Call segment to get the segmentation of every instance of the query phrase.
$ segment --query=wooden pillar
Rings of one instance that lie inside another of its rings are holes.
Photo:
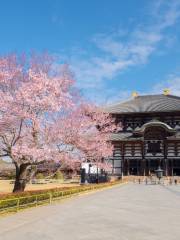
[[[121,146],[122,158],[122,164],[121,162],[122,166],[121,164],[122,178],[125,174],[125,164],[124,160],[125,162],[124,155],[124,144],[123,142]]]
[[[123,165],[124,170],[123,170],[125,177],[127,174],[127,163],[125,158],[124,161],[124,165],[123,163],[124,167]]]
[[[124,158],[122,156],[121,161],[121,176],[123,179],[124,173]]]
[[[167,178],[168,175],[168,159],[164,159],[164,173]]]
[[[170,161],[171,160],[167,159],[167,173],[169,177],[170,175]]]
[[[173,167],[174,169],[173,159],[171,159],[171,176],[174,176]]]
[[[148,176],[150,175],[150,160],[148,160],[150,159],[146,160],[146,168],[145,175]]]
[[[148,159],[148,175],[149,177],[151,172],[150,171],[151,160],[149,159]]]
[[[140,159],[138,160],[139,162],[139,175],[143,175],[144,163],[144,159]]]
[[[164,140],[164,162],[165,168],[164,166],[165,176],[168,176],[168,161],[167,157],[168,153],[168,146],[167,141]]]
[[[145,159],[144,164],[144,176],[148,175],[147,174],[147,166],[148,162],[147,159]]]
[[[136,162],[137,166],[137,175],[140,175],[140,168],[139,159],[135,160],[138,162]]]
[[[141,142],[141,157],[142,155],[141,162],[141,173],[144,177],[145,176],[146,166],[146,161],[144,155],[144,142]]]
[[[127,159],[127,174],[129,177],[129,159]]]
[[[146,174],[146,160],[144,159],[142,159],[142,165],[143,163],[142,167],[143,165],[142,170],[142,175],[145,176]]]

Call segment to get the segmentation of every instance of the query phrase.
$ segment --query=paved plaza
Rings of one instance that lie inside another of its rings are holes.
[[[69,199],[61,203],[57,203],[52,205],[35,208],[9,216],[0,218],[0,240],[88,240],[174,240],[180,240],[180,186],[141,185],[132,183],[122,186],[118,186],[101,191]]]

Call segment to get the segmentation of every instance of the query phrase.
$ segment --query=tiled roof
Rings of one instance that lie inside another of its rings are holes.
[[[110,141],[133,141],[142,140],[143,142],[143,136],[141,137],[137,137],[132,134],[134,133],[123,132],[121,133],[117,133],[111,134]],[[168,136],[167,139],[172,140],[180,139],[180,132],[176,132],[175,135],[171,136]]]
[[[126,140],[124,141],[131,140],[129,141],[134,140],[143,139],[141,138],[134,137],[132,133],[126,132],[121,132],[119,133],[115,133],[111,134],[110,140],[113,141],[119,141]]]
[[[117,133],[112,133],[110,139],[112,141],[128,141],[139,140],[143,140],[143,134],[145,130],[147,127],[156,126],[160,126],[166,129],[166,131],[170,134],[167,137],[167,139],[175,139],[180,138],[180,131],[177,131],[165,123],[161,122],[157,120],[152,120],[147,123],[145,123],[142,127],[137,130],[129,132],[130,131],[125,131]]]
[[[152,120],[148,122],[141,126],[143,127],[136,129],[135,129],[134,133],[139,133],[139,134],[144,132],[147,127],[158,126],[160,126],[164,128],[165,130],[166,128],[166,131],[172,134],[174,134],[176,131],[176,129],[174,129],[167,124],[158,120],[152,119],[154,120]]]
[[[139,113],[158,112],[169,112],[180,111],[180,97],[177,96],[160,94],[161,95],[150,95],[138,96],[132,99],[125,102],[122,102],[118,103],[105,107],[105,111],[109,112],[110,113]]]

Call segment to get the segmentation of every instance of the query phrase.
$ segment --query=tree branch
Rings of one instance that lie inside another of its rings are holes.
[[[7,153],[5,154],[0,154],[0,157],[4,157],[9,156]]]
[[[13,147],[19,139],[21,135],[22,126],[23,122],[23,119],[21,119],[19,130],[17,138],[16,138],[12,144]]]

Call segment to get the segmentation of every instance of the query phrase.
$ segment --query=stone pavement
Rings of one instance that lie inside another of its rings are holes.
[[[168,186],[136,184],[123,185],[125,186],[116,186],[110,189],[84,195],[67,200],[61,203],[35,208],[9,216],[0,218],[0,240],[180,240],[180,186]]]

